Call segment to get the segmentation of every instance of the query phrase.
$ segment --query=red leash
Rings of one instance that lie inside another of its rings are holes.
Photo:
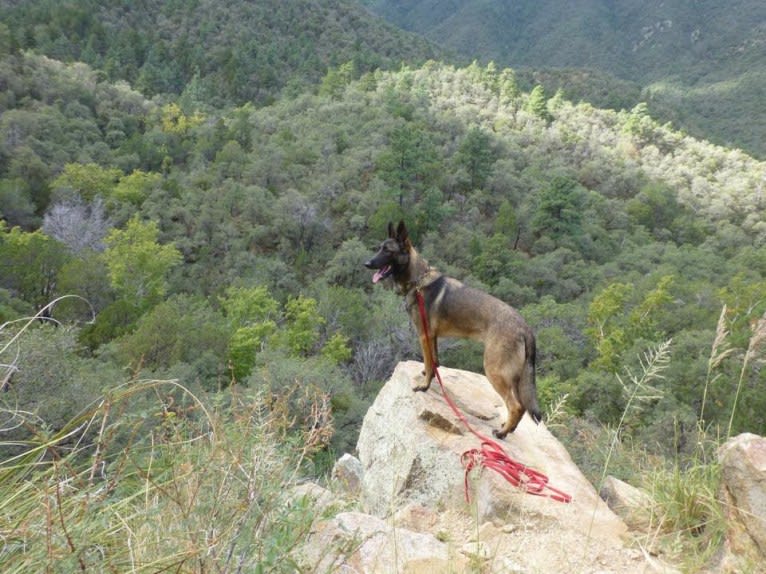
[[[522,489],[527,493],[533,495],[547,497],[560,502],[567,503],[571,502],[571,496],[549,485],[547,476],[512,459],[499,443],[481,434],[472,427],[454,402],[447,393],[439,372],[438,367],[432,353],[424,300],[421,292],[417,289],[416,296],[426,341],[433,365],[434,373],[441,388],[444,398],[455,414],[463,423],[481,442],[481,448],[468,450],[462,454],[461,461],[465,469],[464,485],[466,501],[470,502],[468,479],[472,469],[477,466],[481,466],[492,469],[514,486]]]

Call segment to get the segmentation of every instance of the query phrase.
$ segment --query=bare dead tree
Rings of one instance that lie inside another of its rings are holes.
[[[78,196],[52,205],[45,214],[42,228],[43,232],[64,244],[74,253],[79,253],[86,249],[100,251],[104,249],[103,240],[112,225],[105,212],[103,201],[100,197],[94,198],[92,202],[88,203]]]

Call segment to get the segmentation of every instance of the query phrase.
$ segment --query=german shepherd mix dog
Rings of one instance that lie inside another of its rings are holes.
[[[412,389],[416,391],[428,391],[438,360],[437,337],[454,337],[475,339],[484,342],[484,368],[486,376],[507,405],[508,419],[500,429],[492,431],[496,437],[502,439],[516,428],[526,410],[537,424],[542,418],[536,395],[535,370],[535,335],[516,309],[486,293],[472,288],[431,268],[412,246],[404,222],[400,222],[395,230],[391,222],[388,226],[388,238],[383,241],[377,253],[364,264],[367,268],[376,270],[373,279],[374,284],[390,276],[398,290],[405,298],[408,311],[419,336],[424,360],[424,381]],[[416,297],[417,291],[423,295],[428,332],[426,336]]]

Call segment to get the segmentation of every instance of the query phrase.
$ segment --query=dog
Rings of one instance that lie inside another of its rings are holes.
[[[424,380],[412,389],[423,392],[428,390],[438,365],[437,341],[439,337],[451,337],[475,339],[484,342],[484,373],[507,407],[508,418],[499,430],[492,430],[495,437],[502,439],[515,430],[524,413],[528,412],[536,424],[543,420],[537,401],[535,376],[536,362],[536,343],[534,334],[517,310],[487,293],[467,286],[455,279],[442,274],[432,267],[412,246],[405,224],[402,220],[395,230],[393,223],[388,223],[388,237],[381,244],[376,254],[363,264],[369,269],[375,270],[372,280],[376,283],[388,278],[392,279],[397,289],[405,298],[407,310],[419,336],[424,362]],[[425,310],[425,322],[421,317],[416,293],[422,294]]]

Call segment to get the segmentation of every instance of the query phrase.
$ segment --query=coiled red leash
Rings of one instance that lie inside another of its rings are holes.
[[[481,442],[481,448],[468,450],[462,454],[461,461],[465,469],[464,485],[466,501],[470,503],[469,486],[468,481],[471,470],[477,466],[488,468],[498,473],[512,485],[531,495],[546,497],[559,502],[570,503],[572,499],[570,495],[549,485],[549,480],[547,476],[512,459],[500,444],[475,430],[470,424],[446,391],[444,384],[441,378],[435,358],[431,355],[434,373],[441,388],[446,401],[456,415],[463,423]],[[418,288],[416,295],[427,346],[428,352],[432,352],[424,300],[422,294]]]

